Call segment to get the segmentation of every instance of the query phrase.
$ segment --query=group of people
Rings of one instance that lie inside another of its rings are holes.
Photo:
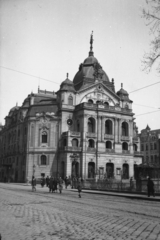
[[[43,176],[41,179],[41,187],[44,187],[45,183],[48,188],[49,188],[49,192],[57,192],[58,188],[61,195],[63,187],[63,182],[65,183],[65,187],[67,190],[67,188],[70,184],[71,188],[77,188],[78,190],[79,197],[81,198],[82,184],[83,180],[80,178],[75,178],[71,179],[71,177],[65,177],[64,181],[63,180],[61,177],[57,178],[56,178],[52,176],[51,177],[47,176],[46,179]],[[31,181],[32,187],[32,191],[36,191],[36,187],[37,181],[36,183],[36,179],[33,175],[32,179],[32,183]]]

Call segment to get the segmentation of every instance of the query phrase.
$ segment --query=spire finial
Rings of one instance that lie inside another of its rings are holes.
[[[89,56],[93,56],[93,50],[92,52],[93,46],[93,31],[92,31],[90,39],[90,49]]]
[[[69,75],[67,72],[67,80]]]
[[[121,83],[121,88],[123,88],[123,83]]]

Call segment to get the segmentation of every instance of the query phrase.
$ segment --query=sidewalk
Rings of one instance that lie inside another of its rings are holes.
[[[93,194],[106,195],[110,196],[123,197],[133,199],[144,200],[151,201],[160,202],[160,196],[158,196],[152,197],[154,196],[148,197],[147,194],[143,193],[135,193],[131,192],[133,193],[125,192],[126,193],[119,192],[98,190],[82,189],[82,194],[85,193]],[[18,185],[31,187],[31,184],[21,183],[6,183],[4,184],[14,185]],[[63,187],[63,191],[72,191],[77,192],[77,189],[71,189],[69,186],[66,190],[65,187]],[[39,183],[38,185],[37,183],[37,187],[42,189]]]
[[[160,196],[154,196],[156,197],[151,196],[149,197],[146,195],[140,193],[136,194],[138,193],[129,193],[125,192],[127,193],[116,192],[104,191],[94,190],[86,189],[82,189],[82,193],[98,194],[103,195],[113,196],[122,197],[133,199],[144,200],[153,201],[160,202]],[[77,189],[66,189],[72,191],[77,191]]]

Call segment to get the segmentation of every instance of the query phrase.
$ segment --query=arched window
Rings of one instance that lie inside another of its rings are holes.
[[[68,98],[68,105],[73,105],[73,97],[70,95]]]
[[[150,146],[150,150],[153,150],[153,144],[151,142]]]
[[[72,146],[74,147],[78,147],[78,140],[76,139],[72,139]]]
[[[153,156],[151,156],[151,163],[153,163]]]
[[[127,164],[123,164],[123,177],[122,175],[123,179],[128,179],[129,177],[129,165]]]
[[[88,178],[94,178],[95,172],[95,163],[93,162],[89,162],[88,165]]]
[[[108,134],[112,135],[112,121],[110,120],[106,120],[105,123],[105,133]]]
[[[137,151],[137,145],[135,144],[133,144],[133,147],[134,151]]]
[[[142,143],[141,146],[141,151],[144,151],[144,147]]]
[[[93,118],[89,118],[88,121],[88,132],[90,133],[94,133],[95,131],[95,120]]]
[[[80,123],[78,119],[77,122],[77,132],[80,132]]]
[[[47,163],[47,159],[45,155],[42,155],[41,158],[41,165],[46,165]]]
[[[93,104],[93,100],[91,98],[90,100],[89,98],[88,103]]]
[[[127,122],[123,122],[122,125],[122,136],[128,136],[128,123]]]
[[[112,142],[110,141],[106,141],[106,148],[108,149],[112,149]]]
[[[148,151],[148,144],[146,144],[146,151]]]
[[[114,164],[112,163],[107,163],[106,166],[106,170],[107,178],[112,178],[114,175]]]
[[[93,139],[89,139],[88,142],[88,147],[90,148],[94,148],[94,146],[95,144]]]
[[[155,142],[154,144],[154,150],[158,149],[157,148],[157,144]]]
[[[105,109],[106,108],[110,107],[109,106],[109,103],[108,102],[104,102]]]
[[[124,150],[128,150],[128,144],[125,142],[123,142],[122,145],[122,149]]]
[[[47,132],[42,132],[42,143],[47,143]]]
[[[63,141],[63,145],[64,147],[67,146],[67,140],[65,138]]]

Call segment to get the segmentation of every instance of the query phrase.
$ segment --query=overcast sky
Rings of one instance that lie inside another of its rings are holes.
[[[38,85],[40,85],[40,89],[44,89],[52,91],[57,91],[61,82],[66,79],[66,73],[69,72],[69,79],[72,80],[77,72],[79,65],[88,56],[89,48],[90,35],[92,31],[94,40],[93,47],[94,55],[98,60],[110,79],[114,78],[116,91],[120,89],[122,83],[125,90],[129,92],[129,96],[133,103],[133,108],[139,132],[148,125],[153,129],[160,129],[160,111],[154,113],[143,115],[139,115],[145,113],[155,111],[160,107],[160,83],[145,89],[131,93],[132,91],[159,81],[159,77],[154,69],[148,74],[142,71],[141,62],[144,54],[149,48],[149,43],[150,39],[149,30],[142,17],[142,9],[145,5],[145,0],[85,0],[0,0],[0,105],[0,122],[4,125],[4,119],[10,109],[16,105],[21,106],[25,98],[32,92],[37,93]],[[43,78],[54,82],[45,81],[39,78]],[[27,75],[20,73],[21,72],[26,73]]]

